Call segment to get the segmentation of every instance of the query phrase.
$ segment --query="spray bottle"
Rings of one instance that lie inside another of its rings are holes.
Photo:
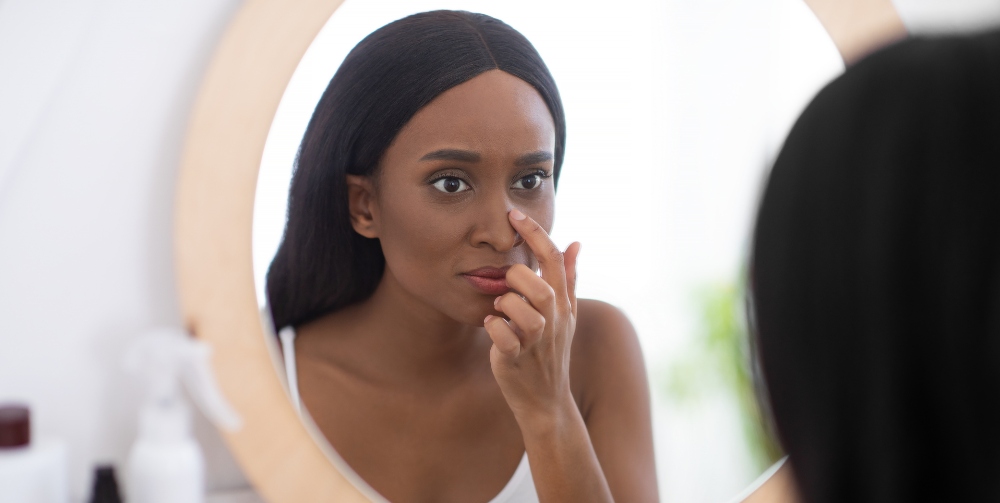
[[[181,392],[180,380],[184,382],[190,395],[205,414],[217,427],[233,431],[240,427],[240,418],[225,400],[217,386],[209,365],[210,348],[181,330],[172,328],[161,328],[140,336],[130,347],[126,354],[125,368],[134,373],[141,373],[146,377],[147,397],[140,411],[138,436],[129,453],[126,469],[125,489],[130,503],[203,503],[205,495],[205,469],[203,455],[192,434],[190,407]]]

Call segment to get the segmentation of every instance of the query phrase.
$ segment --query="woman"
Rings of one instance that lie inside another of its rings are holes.
[[[283,241],[268,271],[268,296],[275,326],[295,335],[292,379],[313,420],[345,461],[371,487],[390,501],[656,501],[648,388],[634,328],[620,312],[604,303],[575,298],[577,242],[561,253],[548,237],[565,142],[565,122],[558,91],[540,56],[522,35],[493,17],[463,12],[437,11],[411,16],[380,28],[356,46],[341,65],[319,103],[301,145],[289,198],[289,218]]]
[[[1000,30],[968,36],[909,40],[872,55],[851,68],[816,97],[793,128],[771,174],[758,216],[752,264],[755,323],[762,368],[775,422],[801,502],[1000,501],[1000,265]]]

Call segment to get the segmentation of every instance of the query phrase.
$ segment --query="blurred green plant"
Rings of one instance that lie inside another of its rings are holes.
[[[700,327],[691,345],[669,368],[662,383],[662,390],[678,405],[693,404],[720,388],[737,402],[745,441],[749,452],[758,469],[763,470],[777,461],[783,454],[772,434],[757,398],[752,374],[749,340],[744,305],[744,288],[741,282],[727,282],[699,288],[694,296],[700,315]]]

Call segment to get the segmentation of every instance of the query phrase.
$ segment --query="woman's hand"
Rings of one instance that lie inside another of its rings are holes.
[[[494,344],[490,352],[492,370],[509,405],[520,424],[557,419],[569,407],[576,408],[570,391],[569,376],[570,352],[577,319],[577,300],[575,295],[576,261],[580,246],[576,241],[562,253],[539,224],[519,211],[513,209],[508,215],[511,224],[527,243],[538,261],[541,277],[522,263],[511,267],[506,274],[506,281],[515,292],[509,292],[496,298],[495,308],[509,319],[489,315],[483,323]]]

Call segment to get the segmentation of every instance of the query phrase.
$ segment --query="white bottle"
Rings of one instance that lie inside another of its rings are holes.
[[[66,503],[68,499],[66,450],[64,444],[54,440],[32,441],[31,437],[29,408],[22,405],[9,404],[0,406],[0,503]]]
[[[223,398],[214,381],[209,364],[210,351],[207,345],[192,338],[182,331],[175,329],[159,329],[137,339],[126,356],[126,367],[132,371],[144,373],[149,381],[147,399],[140,412],[138,434],[128,456],[125,481],[125,492],[129,503],[203,503],[205,495],[205,469],[203,455],[191,432],[191,409],[181,393],[179,381],[184,380],[189,392],[206,415],[219,427],[231,430],[238,428],[240,419]]]

